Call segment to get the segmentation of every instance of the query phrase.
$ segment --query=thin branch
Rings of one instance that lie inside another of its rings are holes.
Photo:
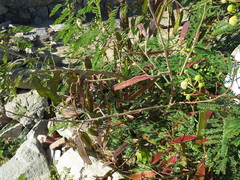
[[[198,36],[199,38],[200,30],[200,29],[203,23],[206,12],[206,9],[207,3],[204,4],[204,9],[201,20],[197,29],[197,31],[194,38],[192,48],[191,46],[190,52],[189,52],[185,61],[183,65],[181,70],[180,74],[181,76],[187,63],[194,49],[197,42]]]

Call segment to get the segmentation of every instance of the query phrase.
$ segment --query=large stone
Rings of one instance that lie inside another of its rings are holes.
[[[0,167],[0,179],[3,180],[18,180],[18,177],[22,174],[24,174],[25,178],[25,179],[32,180],[48,180],[50,175],[49,169],[45,153],[38,141],[35,139],[29,139],[23,143],[17,151],[14,157],[13,157],[7,162]]]
[[[21,134],[22,130],[22,126],[23,128],[22,124],[19,123],[17,124],[1,133],[0,136],[0,138],[7,138],[11,137],[15,138],[13,137],[17,137]]]
[[[34,138],[36,138],[40,135],[47,135],[48,131],[48,126],[47,128],[48,121],[40,121],[38,122],[37,122],[27,135],[28,140],[29,139]]]
[[[89,180],[94,179],[98,177],[104,176],[107,172],[111,170],[111,168],[109,167],[104,167],[103,169],[103,163],[95,158],[91,156],[90,155],[91,162],[92,160],[92,165],[88,165],[84,162],[80,156],[77,151],[75,151],[71,148],[61,156],[57,164],[56,165],[58,172],[61,176],[62,180],[70,179],[77,180],[81,179],[82,180]],[[111,176],[114,177],[111,179],[115,180],[118,180],[122,178],[122,177],[119,173],[115,173]],[[70,171],[66,175],[66,169]]]
[[[235,72],[235,69],[233,69],[231,74],[230,72],[229,74],[228,74],[225,80],[225,84],[224,85],[229,88],[231,85],[231,90],[235,93],[233,94],[239,95],[240,93],[240,73],[239,69],[238,71],[234,79],[234,81],[232,78]],[[240,61],[240,45],[238,45],[231,54],[232,55],[234,60],[238,62]],[[237,68],[239,67],[239,63],[238,65],[237,63],[235,68]],[[240,103],[240,100],[236,99],[237,102]],[[232,83],[233,80],[233,85]]]
[[[0,15],[6,14],[9,10],[10,9],[4,6],[0,5]]]
[[[7,117],[6,115],[4,106],[2,102],[0,102],[0,126],[4,125],[11,121],[11,118]]]
[[[16,119],[24,126],[30,128],[38,121],[37,118],[43,118],[45,109],[48,105],[47,99],[42,97],[38,94],[36,90],[32,90],[32,91],[26,93],[18,94],[16,98],[9,102],[5,105],[6,113],[7,116],[11,118]],[[22,117],[16,114],[23,114],[23,112],[25,116]]]
[[[32,7],[46,6],[50,4],[55,3],[61,2],[64,0],[28,0],[27,5],[27,6]]]

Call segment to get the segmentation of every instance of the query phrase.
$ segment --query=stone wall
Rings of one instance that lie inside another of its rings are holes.
[[[56,19],[60,14],[60,11],[54,16],[52,18],[48,18],[51,11],[55,6],[55,5],[61,3],[63,3],[67,0],[0,0],[0,24],[7,21],[10,21],[10,23],[17,24],[29,25],[30,24],[41,25],[44,21]],[[113,6],[119,5],[120,0],[101,0],[101,6],[104,20],[107,16],[107,6],[108,2],[112,2]],[[128,2],[130,10],[131,15],[137,13],[134,11],[138,11],[141,6],[138,4],[142,1],[140,0],[125,0]],[[83,8],[87,4],[88,0],[77,0],[76,5],[76,10]]]
[[[65,0],[0,0],[0,23],[2,23],[6,21],[11,21],[11,23],[20,24],[36,24],[38,25],[42,23],[46,20],[49,19],[49,14],[50,12],[57,3],[61,3]]]

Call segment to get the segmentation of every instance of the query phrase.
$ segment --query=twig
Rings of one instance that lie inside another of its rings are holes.
[[[183,65],[180,73],[181,76],[187,63],[190,57],[197,42],[198,36],[199,38],[200,30],[200,29],[203,23],[204,18],[206,13],[206,9],[207,3],[204,4],[204,9],[201,20],[197,29],[197,33],[196,31],[194,39],[193,42],[193,44],[191,48],[189,53],[188,54],[186,59]]]

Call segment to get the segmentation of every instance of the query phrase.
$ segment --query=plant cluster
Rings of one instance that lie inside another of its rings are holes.
[[[233,71],[233,80],[237,72],[236,63],[229,53],[229,47],[223,47],[222,38],[239,30],[240,24],[234,19],[227,23],[226,16],[230,15],[238,17],[240,13],[234,10],[238,5],[237,1],[224,3],[216,0],[209,0],[193,1],[185,7],[186,1],[181,2],[173,0],[162,1],[158,0],[153,3],[147,0],[142,1],[140,15],[128,17],[128,2],[120,1],[117,7],[112,7],[109,3],[108,20],[103,21],[100,0],[89,0],[87,6],[79,10],[75,10],[75,1],[66,1],[66,6],[55,23],[65,23],[64,29],[55,37],[70,47],[66,58],[71,62],[72,58],[79,59],[78,63],[65,68],[56,66],[49,61],[45,62],[33,61],[31,57],[25,57],[26,66],[35,67],[35,63],[41,63],[43,69],[33,72],[20,74],[19,78],[28,73],[30,81],[37,82],[35,86],[41,96],[47,96],[56,108],[60,104],[66,108],[73,108],[73,113],[61,111],[70,118],[54,123],[60,128],[61,124],[79,126],[79,130],[76,142],[80,154],[86,163],[92,164],[85,149],[97,151],[105,161],[105,165],[109,165],[123,174],[126,178],[139,179],[143,178],[180,179],[187,179],[191,178],[200,179],[239,179],[239,148],[240,144],[239,137],[239,106],[235,100],[237,96],[228,88],[224,86],[226,76]],[[1,83],[8,84],[7,77],[2,78],[11,68],[11,63],[6,59],[0,67],[5,70],[1,72]],[[89,127],[87,132],[80,130],[83,123],[88,123]],[[57,5],[50,14],[52,15],[63,5]],[[39,74],[44,74],[45,79],[40,81]],[[9,87],[5,85],[0,90],[4,92]],[[92,20],[87,22],[88,15],[93,15]],[[234,43],[234,39],[227,38],[228,43]],[[111,172],[105,176],[111,176]],[[168,17],[164,16],[167,11]],[[116,27],[118,21],[120,25]],[[119,13],[119,19],[116,18]]]

